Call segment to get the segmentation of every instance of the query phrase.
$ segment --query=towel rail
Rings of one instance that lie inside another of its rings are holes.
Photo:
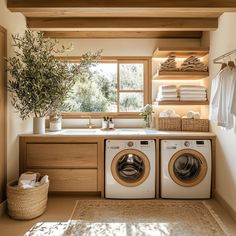
[[[232,55],[236,53],[236,49],[233,50],[218,57],[213,60],[213,63],[216,64],[222,64],[224,63],[219,61],[223,59],[226,57],[230,57],[228,56]]]

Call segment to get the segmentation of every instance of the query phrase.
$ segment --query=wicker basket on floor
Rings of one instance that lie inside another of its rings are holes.
[[[34,188],[28,189],[23,189],[17,186],[17,181],[15,181],[8,184],[7,185],[7,197],[8,213],[13,219],[27,220],[35,218],[43,214],[46,209],[47,204],[48,194],[49,182],[45,183],[42,185]]]
[[[163,131],[181,131],[181,118],[177,117],[159,117],[157,120],[158,124],[157,125],[157,129]]]
[[[204,132],[208,132],[209,130],[209,120],[207,119],[195,119],[183,118],[182,121],[182,131],[191,131]]]

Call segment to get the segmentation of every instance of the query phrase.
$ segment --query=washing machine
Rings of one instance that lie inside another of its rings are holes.
[[[206,199],[211,197],[211,175],[212,171],[211,150],[211,140],[161,140],[161,182],[161,198],[186,199]]]
[[[155,168],[156,164],[155,145],[155,140],[106,140],[105,151],[105,198],[132,199],[155,198]]]

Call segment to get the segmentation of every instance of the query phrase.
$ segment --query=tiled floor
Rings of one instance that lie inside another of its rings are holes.
[[[50,196],[49,198],[47,210],[42,216],[30,221],[20,221],[14,220],[8,217],[7,214],[1,217],[0,218],[0,235],[13,236],[21,236],[25,234],[32,226],[39,222],[67,222],[70,218],[76,202],[80,198],[84,198],[89,199],[87,197],[69,196]],[[236,236],[236,222],[232,220],[232,219],[224,209],[214,200],[207,200],[208,204],[220,218],[227,228],[227,230],[232,236]],[[98,198],[94,196],[91,196],[89,198]]]

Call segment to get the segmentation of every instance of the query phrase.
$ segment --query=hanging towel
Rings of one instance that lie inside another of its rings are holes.
[[[227,66],[217,74],[216,78],[212,80],[212,89],[210,107],[210,119],[215,122],[219,126],[229,129],[233,128],[234,123],[233,120],[233,115],[236,115],[235,102],[236,97],[235,92],[236,94],[236,87],[235,89],[236,83],[236,69],[231,69],[231,68]]]

